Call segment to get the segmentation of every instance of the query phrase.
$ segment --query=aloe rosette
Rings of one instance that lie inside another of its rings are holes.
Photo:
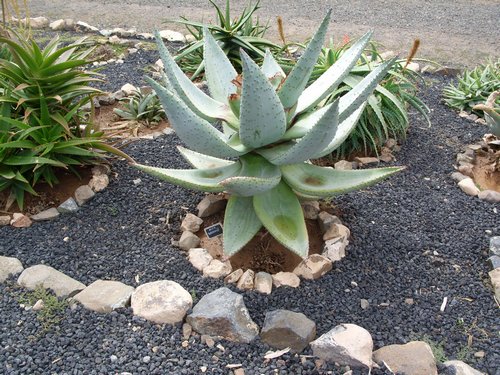
[[[170,182],[188,188],[209,192],[227,192],[230,196],[225,213],[223,241],[225,255],[231,256],[245,246],[263,226],[283,245],[301,257],[307,257],[309,242],[300,200],[324,198],[366,187],[388,177],[402,168],[394,167],[346,171],[316,166],[308,161],[329,154],[340,145],[354,128],[368,97],[393,64],[394,59],[380,65],[344,96],[330,104],[324,104],[324,99],[334,91],[355,64],[369,40],[371,33],[365,35],[313,84],[306,86],[322,47],[330,17],[330,10],[302,56],[287,77],[270,53],[266,54],[262,67],[258,66],[241,50],[242,77],[238,75],[226,56],[209,32],[205,30],[204,58],[206,63],[206,78],[211,96],[198,89],[176,64],[157,34],[157,42],[164,65],[164,87],[148,77],[149,82],[160,98],[171,125],[187,147],[178,147],[180,153],[195,168],[186,170],[166,169],[136,164],[136,168]],[[214,127],[222,122],[223,132]]]

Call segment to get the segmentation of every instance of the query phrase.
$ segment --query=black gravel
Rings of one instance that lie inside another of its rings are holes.
[[[487,255],[489,236],[500,235],[500,221],[494,206],[463,194],[449,176],[456,155],[464,146],[481,138],[486,128],[460,118],[440,102],[440,92],[446,82],[442,78],[427,76],[431,83],[422,96],[432,109],[432,128],[412,114],[412,128],[395,164],[408,166],[406,171],[385,182],[366,190],[345,195],[335,200],[353,236],[347,257],[336,264],[334,271],[314,282],[303,281],[298,289],[279,288],[269,296],[251,292],[244,293],[245,302],[253,319],[262,327],[265,311],[281,308],[302,312],[316,322],[319,336],[340,323],[356,323],[371,332],[376,347],[425,338],[441,344],[450,359],[465,351],[468,340],[472,343],[466,363],[494,375],[500,368],[500,351],[498,311],[488,279]],[[97,279],[113,279],[135,286],[137,275],[142,283],[162,279],[175,280],[198,298],[224,285],[222,281],[205,279],[189,264],[181,251],[170,244],[171,237],[178,237],[180,218],[186,206],[192,213],[202,195],[157,180],[135,170],[123,163],[115,163],[111,186],[74,215],[65,215],[52,222],[36,223],[29,229],[0,228],[0,254],[19,258],[26,267],[44,262],[87,284]],[[107,374],[125,372],[136,374],[197,374],[201,366],[207,366],[210,374],[228,374],[227,364],[241,363],[248,374],[317,374],[326,371],[343,372],[331,365],[318,372],[312,359],[288,354],[265,363],[262,356],[269,348],[258,340],[248,346],[221,341],[226,351],[200,344],[199,337],[191,338],[188,348],[181,348],[182,334],[180,326],[158,326],[132,316],[130,308],[101,316],[82,308],[68,309],[63,320],[48,333],[42,335],[34,312],[21,309],[18,301],[21,290],[12,283],[0,285],[0,354],[1,372],[12,374]],[[187,167],[174,148],[180,142],[174,135],[151,141],[135,142],[126,150],[139,162],[167,167]],[[371,302],[368,310],[362,310],[359,303],[362,298]],[[439,309],[444,297],[448,297],[448,306],[443,314]],[[485,351],[484,359],[475,358],[473,352]],[[163,220],[169,213],[172,225],[169,229]],[[414,305],[405,304],[405,298],[413,298]],[[137,186],[132,181],[138,178],[143,181]]]

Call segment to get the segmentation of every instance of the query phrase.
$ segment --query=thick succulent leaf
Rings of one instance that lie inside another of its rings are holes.
[[[217,158],[210,156],[198,153],[194,151],[188,149],[181,146],[177,146],[178,150],[187,162],[195,168],[200,169],[208,169],[222,167],[231,165],[236,162]]]
[[[358,60],[371,37],[372,32],[368,32],[343,54],[338,61],[334,64],[313,83],[305,89],[298,99],[298,103],[296,113],[299,113],[307,111],[312,108],[329,95],[330,95],[349,73]]]
[[[361,170],[337,170],[330,168],[321,167],[310,164],[303,163],[299,164],[282,166],[281,169],[285,180],[292,189],[302,194],[310,196],[327,197],[365,188],[378,182],[403,169],[402,167],[394,167],[380,168]]]
[[[136,168],[161,179],[180,186],[191,189],[209,192],[221,192],[225,189],[219,182],[231,176],[237,175],[242,165],[238,162],[231,165],[218,168],[204,169],[168,169],[148,166],[140,164],[131,164]]]
[[[164,67],[168,83],[173,86],[174,91],[190,108],[194,112],[206,120],[213,121],[216,119],[221,119],[233,125],[237,123],[237,120],[228,106],[225,101],[216,101],[199,89],[183,72],[175,62],[158,33],[156,39],[159,51]]]
[[[231,177],[221,182],[227,192],[233,194],[240,196],[251,196],[262,193],[275,187],[281,181],[281,173],[278,167],[270,163],[265,159],[258,155],[248,154],[241,157],[240,158],[242,165],[239,175],[234,177]]]
[[[253,198],[249,197],[245,197],[231,196],[228,201],[225,211],[224,220],[223,242],[224,250],[224,255],[230,257],[240,250],[255,236],[262,226],[262,224],[255,212],[253,206]]]
[[[266,77],[257,65],[242,49],[241,54],[243,69],[243,78],[240,111],[240,125],[239,134],[241,141],[245,146],[253,148],[258,148],[280,140],[286,130],[286,116],[282,105],[274,89]]]
[[[313,37],[309,43],[305,51],[297,62],[279,90],[279,96],[283,105],[287,109],[291,108],[296,104],[299,97],[301,95],[305,88],[319,56],[326,34],[331,15],[331,8]]]
[[[324,115],[331,107],[334,103],[330,103],[312,112],[302,115],[299,120],[294,123],[293,126],[288,129],[282,138],[282,140],[288,140],[300,138],[302,137],[314,127],[314,126]]]
[[[259,154],[262,155],[272,163],[276,165],[293,164],[303,162],[312,158],[318,153],[318,150],[322,150],[329,144],[336,134],[338,125],[338,100],[333,103],[314,126],[301,138],[295,143],[289,142],[272,148],[259,150]]]
[[[361,105],[361,106],[339,125],[336,132],[334,137],[328,145],[323,149],[315,154],[315,156],[311,159],[319,158],[329,154],[335,150],[347,139],[350,134],[355,128],[361,115],[366,107],[366,102]]]
[[[278,88],[282,81],[286,76],[280,65],[277,62],[272,55],[269,49],[266,49],[266,52],[261,69],[264,74],[271,83],[274,89]]]
[[[226,136],[213,127],[210,123],[193,113],[189,107],[183,102],[172,92],[159,85],[158,83],[151,81],[150,83],[157,94],[164,108],[165,112],[172,127],[180,139],[190,148],[207,155],[218,157],[230,157],[239,156],[245,152],[236,150],[228,145]]]
[[[375,89],[381,79],[383,79],[394,63],[398,58],[394,58],[379,65],[358,84],[346,94],[340,98],[339,107],[340,119],[340,123],[348,117],[365,102]]]
[[[309,243],[307,231],[301,206],[296,196],[287,184],[281,181],[276,187],[262,194],[254,196],[253,201],[255,212],[262,223],[275,239],[283,245],[304,259],[308,255]]]
[[[224,52],[219,46],[207,28],[204,28],[203,32],[205,41],[204,50],[205,74],[210,92],[213,98],[218,101],[224,103],[228,103],[228,98],[231,94],[236,93],[236,86],[231,82],[237,78],[237,73]]]

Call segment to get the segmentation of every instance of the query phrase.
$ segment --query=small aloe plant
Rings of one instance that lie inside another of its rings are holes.
[[[347,171],[336,170],[313,165],[308,161],[329,154],[343,142],[354,127],[365,106],[366,100],[393,64],[394,59],[378,66],[347,94],[334,102],[323,106],[325,100],[337,87],[355,64],[369,40],[371,33],[365,35],[313,84],[305,88],[321,50],[330,18],[330,10],[302,56],[287,77],[268,51],[260,68],[241,50],[242,78],[238,75],[228,59],[209,32],[205,30],[204,58],[206,63],[206,77],[211,96],[198,89],[175,63],[157,34],[157,42],[165,69],[164,86],[148,79],[161,100],[172,127],[188,148],[179,147],[180,154],[196,169],[177,170],[134,164],[136,168],[180,186],[208,192],[228,192],[230,196],[225,213],[223,239],[225,256],[231,256],[244,247],[263,226],[285,247],[302,257],[308,255],[309,241],[300,200],[328,197],[366,187],[402,169],[397,167]],[[212,125],[222,121],[223,132]]]

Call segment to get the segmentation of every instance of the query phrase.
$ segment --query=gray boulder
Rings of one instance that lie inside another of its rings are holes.
[[[77,291],[83,290],[86,286],[82,283],[49,266],[43,265],[35,265],[24,270],[18,278],[18,284],[28,289],[33,290],[40,286],[46,289],[50,289],[59,297],[65,297],[73,295]]]
[[[283,349],[289,347],[295,352],[302,352],[316,336],[316,324],[302,313],[298,313],[286,310],[277,310],[266,313],[263,327],[260,335],[263,342],[277,349]]]
[[[431,349],[427,343],[420,341],[413,341],[403,345],[390,345],[382,347],[373,353],[373,360],[380,365],[384,363],[394,372],[415,375],[437,375],[437,369],[435,359]]]
[[[475,369],[463,362],[458,360],[451,360],[443,363],[445,369],[442,373],[442,375],[485,375],[485,374]]]
[[[243,301],[243,297],[227,288],[223,287],[216,290],[202,297],[200,301],[195,305],[191,314],[187,316],[187,322],[192,326],[194,330],[201,334],[213,336],[221,336],[228,340],[236,342],[248,343],[254,340],[258,334],[259,330],[257,325],[253,322]]]
[[[108,313],[119,308],[126,307],[135,288],[132,287],[117,281],[103,280],[97,280],[75,296],[74,298],[86,308],[101,313]]]
[[[10,257],[0,256],[0,282],[4,282],[9,276],[14,275],[21,273],[24,269],[20,261],[16,258]]]

